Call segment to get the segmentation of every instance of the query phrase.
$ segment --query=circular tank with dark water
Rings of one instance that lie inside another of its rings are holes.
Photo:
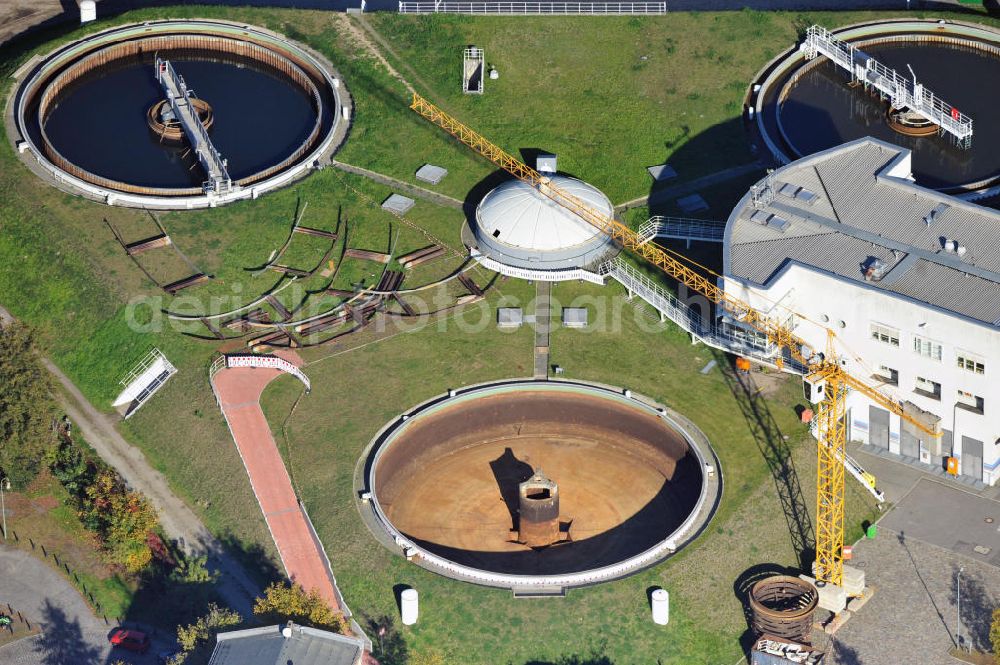
[[[218,204],[256,196],[306,174],[339,146],[345,137],[350,102],[339,76],[322,57],[280,35],[258,28],[219,21],[156,21],[106,30],[52,52],[27,72],[15,94],[14,119],[19,134],[18,149],[27,159],[33,157],[58,186],[111,203],[149,207],[184,208]],[[190,102],[203,120],[204,135],[181,117],[188,101],[180,91],[181,81],[190,94]],[[165,61],[177,76],[163,77],[168,68]],[[177,83],[173,88],[164,83],[167,78]],[[214,149],[219,157],[205,159]]]
[[[437,572],[489,585],[525,588],[533,584],[563,588],[613,579],[658,562],[696,532],[712,512],[699,511],[714,484],[704,476],[704,456],[712,453],[691,443],[689,422],[683,427],[655,409],[610,390],[579,384],[548,383],[512,384],[475,389],[420,408],[382,433],[368,455],[367,478],[373,512],[382,529],[412,550],[408,556]]]
[[[101,177],[147,187],[162,188],[199,188],[205,176],[186,143],[177,146],[163,141],[147,126],[146,111],[165,96],[156,78],[152,53],[142,57],[130,58],[91,72],[61,92],[43,124],[52,146],[70,162]],[[211,105],[215,118],[210,134],[213,144],[226,159],[231,177],[240,181],[287,159],[310,135],[317,115],[308,93],[276,71],[262,64],[191,51],[159,54],[169,59],[195,93]],[[41,139],[38,121],[30,125],[35,138]],[[331,120],[328,106],[321,108],[327,126]]]
[[[792,51],[757,80],[763,85],[756,98],[757,125],[775,156],[784,163],[868,135],[912,150],[912,173],[918,185],[953,193],[981,189],[997,183],[1000,178],[1000,126],[994,120],[1000,99],[1000,86],[988,84],[1000,80],[1000,35],[983,26],[969,26],[923,21],[910,21],[861,26],[840,31],[836,35],[911,80],[911,69],[920,84],[973,119],[974,132],[969,147],[962,147],[949,134],[932,131],[926,136],[905,135],[891,126],[888,101],[861,85],[851,84],[850,75],[823,56],[807,62],[800,51]]]

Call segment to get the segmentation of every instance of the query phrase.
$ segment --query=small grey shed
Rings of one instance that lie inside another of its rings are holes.
[[[587,326],[588,322],[588,313],[586,308],[573,308],[567,307],[562,309],[562,322],[563,326],[571,328],[582,328]]]
[[[397,194],[393,193],[382,203],[381,207],[386,210],[392,212],[402,215],[409,211],[415,203],[413,199]]]
[[[503,328],[513,328],[520,327],[524,322],[522,308],[506,308],[500,307],[497,312],[497,326]]]
[[[448,174],[448,169],[427,163],[420,167],[415,174],[416,179],[425,182],[436,185]]]

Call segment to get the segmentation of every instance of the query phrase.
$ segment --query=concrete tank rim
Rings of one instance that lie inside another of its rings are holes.
[[[691,420],[649,398],[633,391],[626,397],[623,388],[602,383],[573,380],[537,380],[530,378],[515,378],[474,384],[443,393],[424,401],[386,423],[366,446],[355,467],[355,502],[361,516],[372,535],[386,548],[400,555],[405,550],[419,554],[412,561],[423,568],[449,578],[487,586],[520,590],[585,587],[630,576],[661,563],[697,540],[714,517],[721,501],[724,482],[718,456],[707,437]],[[558,575],[521,575],[492,572],[457,564],[425,550],[399,533],[378,506],[378,501],[372,489],[372,471],[388,437],[410,422],[414,416],[433,409],[452,405],[457,400],[481,397],[497,391],[508,392],[534,388],[540,390],[579,390],[594,395],[612,397],[662,418],[684,439],[702,470],[701,489],[697,503],[683,523],[656,545],[621,562],[590,570]],[[715,468],[715,478],[709,478],[705,470],[707,463]],[[398,538],[405,541],[401,549]]]

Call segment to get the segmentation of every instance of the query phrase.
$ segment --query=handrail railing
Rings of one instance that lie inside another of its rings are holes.
[[[222,194],[228,192],[232,186],[232,181],[228,173],[226,162],[213,144],[204,125],[201,121],[191,102],[190,92],[183,78],[176,71],[170,61],[157,57],[155,63],[157,81],[163,86],[172,109],[188,136],[193,150],[204,168],[209,178],[203,185],[204,190]]]
[[[666,2],[487,2],[454,2],[442,1],[406,2],[400,1],[398,7],[399,13],[410,14],[443,13],[490,15],[661,15],[667,12]]]
[[[723,240],[726,224],[720,221],[660,216],[653,216],[637,231],[638,235],[647,242],[657,237],[661,237],[718,242]]]
[[[814,25],[807,29],[806,38],[802,47],[808,60],[820,53],[851,74],[852,79],[874,87],[889,97],[893,108],[907,108],[922,116],[959,140],[963,146],[967,146],[973,134],[973,120],[953,106],[945,102],[914,80],[907,79],[894,70],[884,65],[847,42],[839,39],[823,26]]]

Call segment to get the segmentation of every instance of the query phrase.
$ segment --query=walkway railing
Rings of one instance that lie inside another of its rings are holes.
[[[309,378],[294,364],[278,356],[255,354],[224,355],[226,368],[244,367],[255,367],[276,369],[295,376],[305,385],[307,393],[311,391],[311,384]],[[209,375],[213,376],[219,370],[214,363]]]
[[[446,1],[406,2],[400,1],[398,9],[399,13],[410,14],[445,13],[491,15],[661,15],[667,12],[666,2],[502,2],[450,2]]]
[[[770,343],[761,334],[730,322],[713,320],[711,311],[700,311],[687,304],[620,258],[615,258],[601,265],[598,274],[613,278],[625,287],[631,294],[639,297],[698,340],[711,347],[736,355],[752,359],[760,363],[792,373],[804,374],[806,368],[793,360],[786,351]],[[711,307],[706,300],[704,307]]]
[[[820,54],[826,56],[839,67],[847,70],[853,80],[873,87],[889,98],[894,109],[907,108],[939,126],[941,130],[954,136],[964,148],[969,146],[973,132],[973,120],[953,106],[945,102],[914,80],[907,79],[892,69],[885,66],[847,42],[839,39],[822,26],[814,25],[807,29],[806,41],[801,45],[807,59],[811,59]]]
[[[644,243],[658,237],[686,240],[694,240],[710,242],[722,242],[727,223],[718,221],[658,216],[653,216],[637,231]]]
[[[156,57],[156,79],[164,89],[167,99],[176,118],[183,128],[196,155],[209,178],[203,185],[205,192],[211,191],[217,194],[226,194],[232,187],[232,181],[228,173],[226,162],[214,146],[197,112],[191,103],[191,96],[184,80],[175,70],[170,62]]]

